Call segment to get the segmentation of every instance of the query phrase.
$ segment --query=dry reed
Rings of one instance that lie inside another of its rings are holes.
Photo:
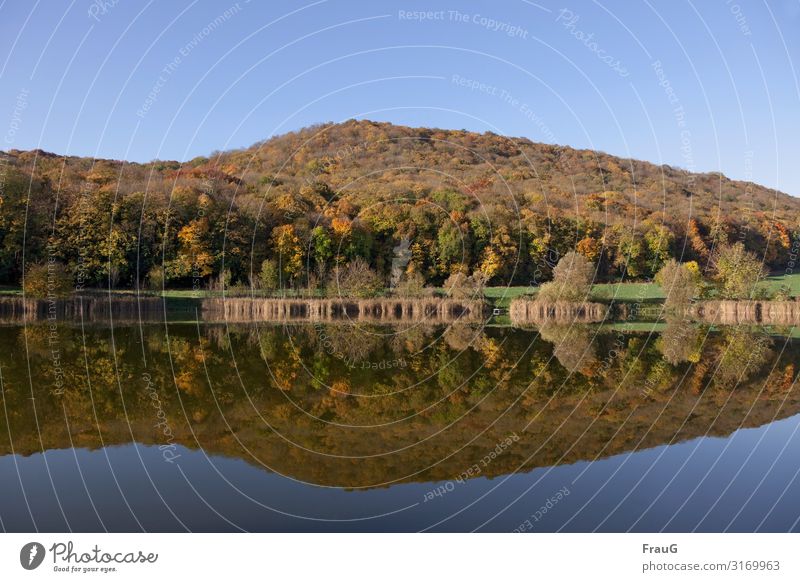
[[[728,325],[741,324],[796,325],[800,324],[800,301],[745,301],[719,300],[717,301],[705,301],[694,304],[690,309],[691,316],[702,321]]]
[[[594,323],[604,321],[609,316],[609,307],[603,304],[590,302],[547,302],[524,299],[516,299],[511,302],[509,313],[512,324],[517,325],[549,323],[567,324],[574,323]]]
[[[203,300],[202,305],[204,319],[223,319],[229,322],[276,321],[322,321],[351,320],[381,322],[418,322],[443,323],[459,321],[468,322],[483,321],[486,308],[482,301],[427,298],[409,299],[397,298],[373,299],[278,299],[227,298]]]
[[[47,321],[74,321],[79,320],[95,322],[104,320],[135,321],[142,319],[151,319],[159,316],[163,318],[164,304],[162,299],[153,297],[121,297],[117,298],[76,296],[68,298],[51,300],[16,297],[0,298],[0,324],[17,324]]]

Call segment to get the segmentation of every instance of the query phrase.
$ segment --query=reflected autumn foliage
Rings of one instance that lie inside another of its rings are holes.
[[[547,326],[539,330],[470,326],[368,326],[341,324],[262,326],[183,325],[108,328],[61,325],[0,328],[4,415],[0,415],[0,454],[40,452],[42,448],[95,447],[134,442],[159,445],[163,439],[153,403],[156,399],[177,444],[243,460],[260,467],[312,483],[349,488],[378,487],[400,482],[441,480],[456,477],[513,433],[519,436],[482,474],[490,477],[629,451],[707,434],[725,435],[743,426],[757,425],[800,412],[800,399],[793,390],[800,357],[800,342],[741,327],[713,330],[670,319],[662,335],[580,326]]]
[[[672,365],[676,365],[687,362],[698,362],[701,354],[703,335],[703,330],[688,319],[669,313],[666,320],[666,326],[658,338],[657,345],[666,362]]]

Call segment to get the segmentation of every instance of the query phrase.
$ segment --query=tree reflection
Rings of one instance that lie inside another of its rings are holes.
[[[704,434],[728,434],[743,424],[752,426],[800,411],[800,395],[791,389],[800,365],[800,344],[790,340],[782,350],[772,350],[770,337],[739,326],[709,332],[672,318],[660,338],[641,333],[549,325],[537,332],[498,327],[442,326],[376,327],[367,335],[347,325],[208,326],[176,325],[114,329],[113,339],[108,329],[60,325],[55,343],[45,327],[0,328],[0,358],[4,387],[2,398],[7,415],[0,415],[0,454],[41,452],[42,448],[95,447],[134,442],[161,446],[164,437],[157,425],[163,415],[177,444],[237,458],[313,483],[344,487],[379,487],[389,482],[453,479],[512,433],[521,437],[485,470],[485,476],[620,453],[636,446],[652,446]],[[352,356],[367,356],[369,365],[353,365],[336,354],[346,352]],[[64,390],[54,391],[54,349]],[[710,385],[718,389],[708,396],[701,393]],[[325,349],[324,333],[336,350]]]
[[[597,366],[597,358],[596,347],[593,341],[593,334],[591,329],[581,325],[562,326],[551,324],[546,324],[539,329],[542,339],[553,344],[553,354],[561,365],[570,373],[579,372],[587,375],[592,373],[592,367]]]
[[[760,332],[754,332],[744,326],[729,326],[722,331],[723,341],[717,350],[718,356],[716,367],[713,374],[713,382],[716,388],[729,389],[744,383],[760,371],[771,357],[772,338]]]
[[[678,315],[668,314],[666,320],[666,327],[661,333],[656,344],[665,361],[674,366],[686,362],[695,362],[699,360],[702,344],[703,330],[691,321]]]

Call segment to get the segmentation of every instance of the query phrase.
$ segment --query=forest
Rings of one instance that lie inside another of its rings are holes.
[[[0,154],[0,286],[19,287],[28,273],[45,266],[64,275],[67,288],[166,289],[325,289],[342,269],[367,273],[361,284],[383,289],[401,281],[437,288],[453,275],[477,277],[487,285],[538,285],[551,279],[553,268],[568,251],[576,251],[596,266],[598,281],[651,280],[671,257],[709,269],[716,247],[741,243],[771,271],[784,271],[797,253],[800,236],[800,199],[750,183],[733,181],[718,173],[695,174],[676,168],[489,133],[406,127],[385,123],[355,120],[314,126],[272,138],[243,149],[218,152],[183,163],[158,160],[143,164],[13,150]]]

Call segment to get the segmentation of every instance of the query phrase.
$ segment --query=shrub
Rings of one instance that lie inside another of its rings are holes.
[[[553,280],[541,286],[537,295],[537,301],[550,302],[560,301],[573,302],[579,302],[587,300],[591,292],[592,282],[594,274],[594,265],[583,256],[571,250],[564,255],[553,270]]]
[[[165,279],[164,267],[155,265],[149,270],[147,276],[147,287],[151,290],[156,291],[160,291],[164,289]]]
[[[776,301],[790,301],[792,298],[791,292],[792,290],[790,286],[783,283],[775,292],[772,299]]]
[[[445,293],[450,297],[457,299],[482,299],[486,281],[486,276],[482,273],[476,271],[471,277],[462,272],[457,272],[450,275],[444,283]]]
[[[332,274],[328,288],[329,294],[357,298],[368,298],[378,296],[383,289],[384,284],[382,278],[370,268],[368,263],[360,258],[356,258],[344,267],[337,267]]]
[[[220,272],[219,276],[215,278],[213,277],[209,280],[208,287],[209,290],[222,292],[227,291],[231,288],[232,278],[232,274],[229,269],[225,269]]]
[[[668,307],[675,307],[688,304],[698,293],[700,281],[699,269],[695,269],[685,264],[678,263],[675,259],[669,259],[655,276],[656,283],[660,286],[666,295],[665,305]]]
[[[405,275],[398,284],[394,287],[393,292],[396,295],[400,297],[422,297],[430,294],[430,289],[425,287],[425,279],[418,273],[410,273],[412,274]]]
[[[73,280],[71,275],[63,264],[53,261],[49,261],[44,264],[36,264],[29,267],[24,279],[23,291],[27,297],[37,298],[62,297],[68,295],[73,289]]]
[[[747,251],[742,243],[739,242],[733,245],[722,245],[713,258],[715,277],[720,297],[727,299],[749,299],[754,297],[756,293],[756,285],[765,275],[763,264],[755,255]]]

